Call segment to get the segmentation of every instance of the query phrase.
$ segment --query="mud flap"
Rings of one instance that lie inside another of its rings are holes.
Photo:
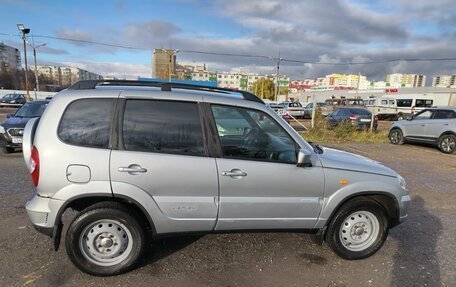
[[[58,251],[61,239],[61,235],[63,227],[63,224],[61,220],[58,224],[54,225],[52,237],[53,241],[54,249],[56,251]]]
[[[313,237],[315,243],[319,245],[322,245],[325,240],[326,234],[327,226],[325,226],[316,233]]]

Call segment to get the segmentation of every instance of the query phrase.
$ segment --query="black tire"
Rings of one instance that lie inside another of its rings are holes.
[[[66,234],[66,250],[69,257],[73,264],[85,273],[98,276],[108,276],[117,275],[129,271],[137,265],[143,255],[145,247],[145,239],[143,227],[139,223],[137,217],[134,213],[125,209],[123,205],[114,203],[102,203],[90,207],[80,212],[70,225]],[[107,265],[101,265],[104,259]]]
[[[16,150],[14,148],[10,147],[3,147],[5,148],[1,148],[1,151],[6,154],[12,153]]]
[[[442,135],[439,139],[438,146],[440,151],[447,154],[451,154],[456,152],[456,136],[451,134],[445,134],[447,135]]]
[[[385,241],[388,235],[388,222],[385,210],[380,204],[367,198],[365,199],[360,198],[352,200],[344,204],[336,213],[328,226],[326,239],[333,251],[342,258],[350,260],[354,260],[366,258],[376,253],[381,247]]]
[[[388,136],[389,139],[392,144],[400,145],[404,144],[404,139],[402,131],[398,128],[395,128],[391,130]]]

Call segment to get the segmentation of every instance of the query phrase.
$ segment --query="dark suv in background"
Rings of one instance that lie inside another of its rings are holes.
[[[15,114],[11,114],[7,116],[7,120],[1,123],[0,124],[0,146],[1,150],[5,153],[9,153],[13,152],[17,148],[22,148],[22,143],[24,127],[31,118],[40,117],[44,111],[49,101],[38,101],[29,102],[22,106]]]

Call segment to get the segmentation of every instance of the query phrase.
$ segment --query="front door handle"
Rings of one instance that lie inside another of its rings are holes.
[[[228,176],[234,178],[241,178],[247,176],[247,173],[242,171],[242,170],[237,169],[233,169],[230,171],[223,171],[222,174],[224,176]]]
[[[139,173],[143,173],[147,172],[147,169],[141,167],[141,166],[134,164],[131,165],[127,167],[119,167],[118,170],[120,172],[128,172],[130,174],[134,175]]]

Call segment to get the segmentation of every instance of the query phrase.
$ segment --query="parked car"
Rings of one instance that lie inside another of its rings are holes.
[[[444,107],[440,108],[428,108],[404,120],[394,122],[391,127],[389,133],[389,139],[392,144],[402,144],[405,142],[416,142],[432,144],[438,147],[442,152],[450,154],[456,152],[456,107]]]
[[[23,105],[27,102],[24,94],[5,94],[0,100],[0,107],[9,106],[19,107]]]
[[[0,147],[4,153],[9,153],[13,152],[17,148],[22,148],[23,134],[24,128],[29,120],[36,117],[40,117],[48,103],[48,101],[32,101],[34,102],[29,102],[22,106],[15,114],[11,114],[7,116],[7,120],[1,123],[0,124]]]
[[[83,271],[95,275],[115,275],[130,270],[139,262],[146,247],[146,234],[155,239],[165,235],[193,232],[224,232],[240,230],[306,230],[327,241],[334,252],[346,259],[361,259],[372,255],[379,250],[387,237],[388,229],[406,220],[410,199],[405,180],[393,170],[367,158],[309,143],[260,99],[249,92],[176,83],[109,80],[81,81],[55,96],[39,121],[32,118],[25,128],[23,154],[37,192],[25,206],[34,228],[52,237],[54,248],[58,249],[62,228],[62,214],[69,208],[78,211],[66,231],[65,244],[67,253],[72,262]]]
[[[372,113],[365,108],[359,108],[351,107],[349,108],[338,108],[330,115],[326,119],[329,127],[334,127],[340,125],[344,123],[350,123],[354,126],[359,130],[365,130],[370,129],[372,118]],[[378,119],[375,115],[374,118],[373,129],[376,130],[378,126]]]
[[[333,107],[327,103],[325,102],[316,102],[316,106],[320,109],[323,116],[326,117],[333,112]],[[304,118],[312,118],[312,112],[314,105],[314,103],[313,102],[309,102],[304,108]]]
[[[304,118],[304,109],[301,103],[299,102],[283,102],[278,104],[291,116],[297,118]]]
[[[280,105],[276,103],[268,103],[267,105],[283,118],[285,120],[288,122],[290,122],[291,118],[287,111]]]

